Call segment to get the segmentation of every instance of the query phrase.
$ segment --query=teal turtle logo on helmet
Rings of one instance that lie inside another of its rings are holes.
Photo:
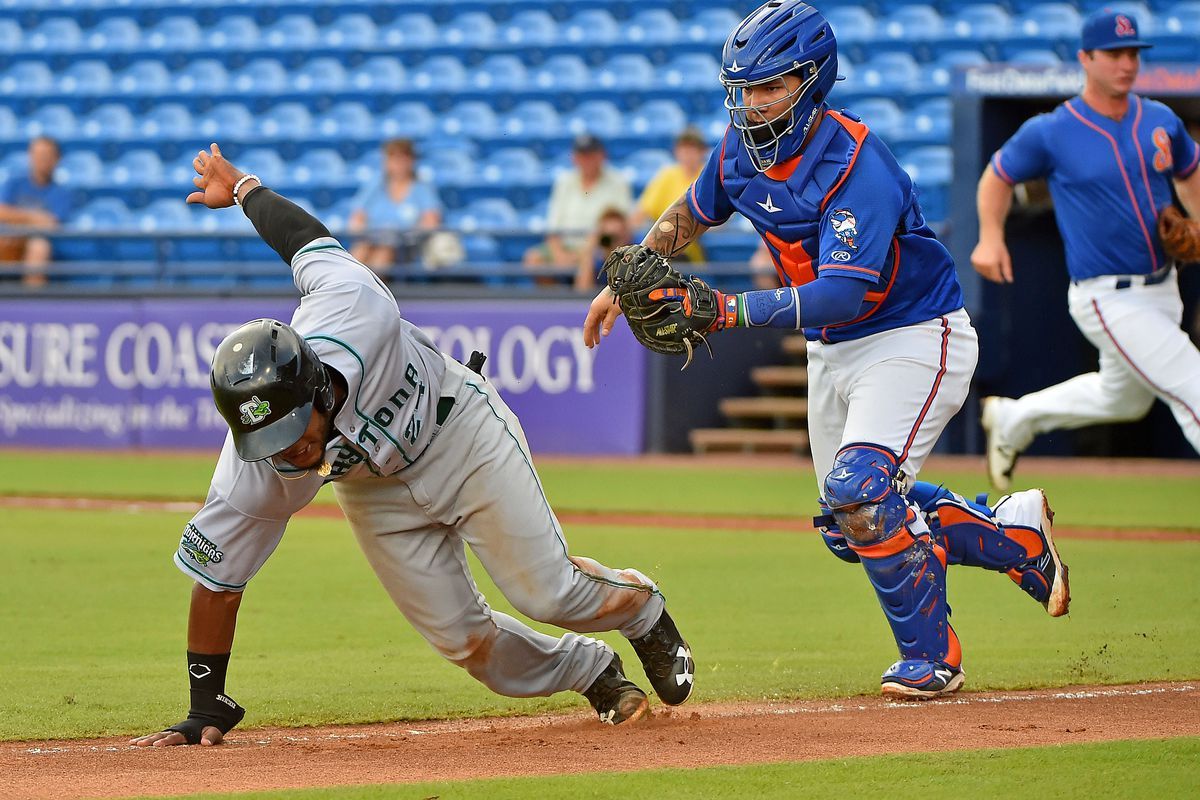
[[[269,402],[260,400],[257,396],[253,396],[250,400],[240,405],[239,408],[242,423],[246,425],[257,425],[266,419],[271,413]]]

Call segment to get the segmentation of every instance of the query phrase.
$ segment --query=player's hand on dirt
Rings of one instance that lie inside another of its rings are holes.
[[[980,240],[972,252],[970,259],[973,267],[983,278],[996,283],[1013,283],[1013,278],[1011,258],[1008,250],[1003,241],[990,241]]]
[[[606,285],[592,301],[583,326],[584,341],[587,348],[592,348],[599,344],[602,336],[608,336],[611,331],[616,320],[622,313],[618,299]]]
[[[192,181],[200,191],[190,193],[185,200],[190,204],[202,204],[215,209],[228,207],[234,205],[233,188],[245,174],[223,158],[219,146],[214,142],[208,150],[201,150],[191,163],[198,175]],[[255,185],[254,181],[249,181],[239,189],[242,196]]]
[[[131,739],[129,743],[141,747],[162,747],[183,745],[187,743],[183,733],[176,731],[169,731],[165,730]],[[221,744],[223,740],[223,735],[219,729],[213,726],[205,726],[202,731],[200,745],[205,746],[211,746]]]

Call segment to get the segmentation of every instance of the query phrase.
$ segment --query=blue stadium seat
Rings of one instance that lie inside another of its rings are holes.
[[[581,11],[559,26],[559,37],[563,43],[589,46],[610,44],[616,41],[623,35],[621,27],[609,11],[603,9],[593,8]]]
[[[156,187],[165,184],[165,170],[159,155],[153,150],[142,148],[124,152],[106,171],[107,180],[115,187]],[[187,188],[187,184],[182,184],[181,189]]]
[[[84,38],[82,30],[76,20],[70,17],[52,17],[44,20],[36,27],[26,33],[22,49],[32,52],[71,52],[83,49]]]
[[[1105,0],[1101,3],[1091,2],[1084,2],[1082,12],[1085,16],[1096,10],[1103,9],[1121,12],[1136,18],[1139,28],[1139,32],[1144,36],[1151,36],[1159,31],[1159,23],[1158,16],[1146,3],[1127,0]]]
[[[901,161],[902,168],[909,174],[917,188],[921,207],[928,221],[937,222],[945,220],[949,213],[948,194],[953,168],[953,150],[948,146],[930,146],[916,149],[908,153]]]
[[[240,139],[248,136],[254,131],[254,116],[243,104],[235,102],[223,102],[215,105],[206,112],[196,117],[196,127],[204,140],[211,142],[223,139]]]
[[[963,67],[978,66],[989,63],[989,59],[981,52],[977,50],[953,50],[940,53],[936,62],[922,68],[921,83],[925,89],[930,89],[940,92],[948,92],[956,68]]]
[[[735,27],[741,20],[741,16],[728,8],[708,8],[700,11],[690,18],[683,21],[682,27],[684,36],[687,40],[698,43],[719,44],[723,43]]]
[[[458,90],[467,83],[467,72],[461,61],[450,55],[438,55],[419,62],[409,73],[409,82],[411,89],[424,90],[436,89],[440,92]]]
[[[104,17],[86,32],[86,45],[92,51],[98,53],[122,52],[136,49],[140,44],[142,32],[140,27],[132,17]]]
[[[88,139],[107,140],[120,140],[130,138],[135,134],[137,126],[134,116],[125,105],[117,103],[108,103],[99,106],[89,112],[79,125],[79,132]]]
[[[957,12],[947,24],[947,33],[958,39],[981,41],[1003,39],[1010,35],[1014,25],[1011,15],[1001,6],[992,3],[969,4]]]
[[[558,25],[550,14],[540,9],[529,9],[519,11],[499,27],[496,33],[496,40],[510,46],[534,46],[550,44],[555,41],[558,35]]]
[[[706,53],[688,53],[677,56],[658,70],[657,76],[665,87],[708,89],[715,90],[719,84],[720,63],[712,56]]]
[[[1064,62],[1055,51],[1046,49],[1026,49],[1016,51],[1007,56],[1006,61],[1015,64],[1043,66],[1059,66]]]
[[[172,80],[169,72],[160,60],[140,60],[130,64],[114,77],[114,86],[121,93],[131,95],[156,95],[172,92]]]
[[[282,17],[263,31],[261,40],[267,47],[277,50],[292,50],[309,48],[317,44],[320,38],[320,33],[315,23],[311,17],[299,14],[289,14]]]
[[[19,51],[22,47],[25,36],[24,30],[19,23],[11,19],[0,19],[0,52],[9,53],[13,53]]]
[[[375,124],[373,116],[366,106],[359,102],[348,101],[335,104],[316,119],[314,132],[322,137],[333,140],[347,140],[363,138],[371,135]]]
[[[578,55],[555,55],[533,70],[531,83],[536,88],[544,90],[570,90],[587,88],[591,80],[591,73],[586,64]]]
[[[301,157],[290,165],[289,182],[316,188],[323,186],[341,184],[348,176],[348,169],[344,160],[338,152],[330,148],[314,148],[303,153]]]
[[[501,125],[501,130],[505,136],[516,137],[527,137],[531,139],[540,139],[557,135],[562,130],[562,120],[556,109],[548,101],[530,100],[518,104],[505,115]]]
[[[580,104],[564,117],[565,126],[571,134],[590,133],[602,138],[613,138],[621,135],[625,128],[625,117],[615,104],[606,100],[590,100]]]
[[[638,12],[631,18],[622,24],[624,35],[629,42],[644,44],[670,44],[681,38],[682,32],[678,22],[673,14],[669,10],[652,8]]]
[[[439,116],[438,127],[442,134],[452,136],[468,136],[483,138],[494,136],[499,130],[499,121],[491,104],[479,101],[468,101],[454,104],[449,110]]]
[[[27,150],[23,148],[11,151],[0,159],[0,172],[8,177],[27,174],[28,170]]]
[[[853,43],[874,41],[877,34],[877,22],[875,16],[867,9],[856,6],[830,7],[824,14],[832,28],[838,43]]]
[[[397,48],[427,48],[432,46],[436,43],[438,35],[438,27],[431,17],[423,13],[410,13],[400,15],[385,28],[380,31],[380,38],[385,46]]]
[[[673,156],[666,150],[654,148],[645,148],[634,152],[621,161],[622,170],[634,185],[643,186],[663,167],[673,163]]]
[[[1082,17],[1075,7],[1063,2],[1050,2],[1031,7],[1019,20],[1017,29],[1023,36],[1045,39],[1065,39],[1074,40],[1079,37],[1082,26]]]
[[[13,110],[5,106],[0,106],[0,140],[9,140],[19,138],[19,133],[20,129],[17,117]]]
[[[213,52],[226,52],[257,48],[259,45],[261,33],[259,26],[252,17],[241,14],[234,14],[227,16],[222,16],[219,23],[212,26],[206,32],[207,40]]]
[[[519,215],[510,202],[503,198],[482,198],[471,202],[465,209],[447,214],[448,224],[453,218],[454,224],[450,226],[466,232],[481,230],[490,231],[512,231],[518,229]]]
[[[28,118],[23,121],[23,134],[26,139],[41,135],[51,136],[57,139],[64,139],[71,138],[77,130],[77,121],[74,114],[68,106],[61,104],[49,104],[38,107]]]
[[[195,20],[188,16],[173,16],[165,18],[152,28],[142,33],[141,46],[151,50],[176,52],[189,51],[206,47],[203,31]]]
[[[70,64],[61,74],[58,80],[58,91],[65,94],[91,95],[104,93],[109,90],[113,83],[113,75],[106,62],[96,59],[84,59]]]
[[[490,15],[477,11],[469,11],[456,16],[440,28],[440,44],[456,47],[489,47],[496,40],[497,34],[496,26]]]
[[[73,214],[68,224],[68,228],[79,231],[103,231],[126,230],[134,227],[133,216],[121,198],[111,197],[103,197],[91,200]]]
[[[190,231],[193,217],[183,199],[167,198],[163,198],[152,201],[143,208],[134,213],[138,228],[143,231],[150,232],[158,231],[185,232]]]
[[[471,86],[477,90],[497,89],[514,91],[527,89],[529,80],[528,72],[522,60],[517,56],[509,54],[496,54],[488,57],[476,68],[471,73],[469,81]]]
[[[904,114],[896,103],[891,99],[880,97],[868,97],[855,102],[852,110],[867,124],[870,130],[879,136],[890,145],[907,124]]]
[[[683,109],[674,100],[660,99],[645,102],[627,117],[627,125],[629,132],[639,136],[654,137],[670,137],[676,135],[687,125],[688,119]]]
[[[379,36],[378,29],[371,17],[363,13],[350,13],[342,15],[338,14],[328,26],[324,26],[321,31],[322,42],[334,48],[350,50],[363,49],[374,46]]]
[[[47,94],[53,91],[54,77],[46,63],[39,61],[23,61],[12,64],[0,79],[0,94],[7,95],[40,95]]]
[[[236,156],[233,160],[245,170],[261,176],[266,185],[278,184],[287,180],[289,174],[287,165],[274,149],[263,147],[250,149]]]
[[[1175,3],[1159,16],[1158,29],[1161,33],[1171,34],[1186,34],[1200,36],[1200,0],[1187,0],[1183,2]]]
[[[463,237],[462,243],[466,252],[466,259],[468,263],[477,264],[487,264],[501,261],[501,251],[496,239],[489,235],[476,234]]]
[[[163,103],[155,105],[141,117],[139,127],[141,131],[148,139],[177,137],[181,138],[192,135],[193,121],[190,109],[179,103]]]
[[[519,185],[537,182],[544,180],[542,162],[533,150],[526,148],[504,148],[492,153],[480,170],[479,177],[483,183],[493,185]]]
[[[592,78],[593,86],[613,90],[635,90],[651,88],[656,84],[656,71],[650,61],[644,55],[627,53],[615,55],[595,70]]]
[[[236,73],[233,79],[233,89],[241,93],[270,95],[282,93],[288,86],[290,81],[288,72],[279,61],[269,58],[257,58],[248,63]]]
[[[941,15],[932,6],[922,5],[909,5],[900,7],[888,15],[879,25],[878,32],[885,39],[912,41],[925,41],[939,37],[943,31],[944,25]]]
[[[105,175],[104,165],[95,153],[87,150],[70,150],[65,153],[60,161],[55,174],[56,179],[69,187],[88,187],[103,184]]]
[[[341,91],[348,82],[348,77],[344,67],[337,59],[330,57],[318,57],[306,61],[296,70],[292,74],[292,89],[304,92],[317,92],[332,93]]]
[[[216,58],[200,58],[193,61],[188,61],[179,71],[174,74],[173,83],[175,90],[187,96],[223,94],[231,84],[231,78],[224,64]]]
[[[469,139],[451,136],[429,140],[421,146],[419,153],[418,173],[422,179],[431,181],[443,189],[451,186],[474,182],[476,177],[471,168],[476,160],[476,148]]]
[[[307,107],[297,102],[286,102],[275,105],[257,116],[259,134],[265,137],[289,140],[306,138],[313,126],[313,118]]]
[[[894,52],[888,53],[884,52],[877,55],[867,62],[859,66],[856,75],[856,85],[859,90],[880,94],[902,94],[916,86],[920,75],[920,68],[914,58],[906,53]]]
[[[394,92],[404,87],[406,72],[403,65],[399,59],[391,56],[382,55],[369,58],[352,71],[349,81],[349,86],[358,91],[373,92]]]
[[[906,132],[906,138],[949,144],[952,125],[952,107],[949,97],[938,97],[922,103],[908,113],[909,126]]]
[[[391,138],[400,137],[412,139],[422,139],[433,132],[436,121],[431,111],[423,103],[407,101],[398,103],[379,116],[378,131],[383,138]]]
[[[361,186],[370,183],[374,183],[380,180],[382,165],[382,157],[378,148],[372,148],[364,153],[352,164],[347,165],[349,178],[355,183]]]

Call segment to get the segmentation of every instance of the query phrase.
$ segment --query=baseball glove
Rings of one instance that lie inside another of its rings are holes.
[[[1160,214],[1158,222],[1158,231],[1164,250],[1169,257],[1187,263],[1200,261],[1200,222],[1186,218],[1175,205],[1170,205]]]
[[[685,277],[673,267],[665,256],[643,245],[629,245],[615,249],[606,260],[603,268],[609,289],[616,295],[633,334],[642,345],[654,352],[671,355],[687,354],[683,369],[691,363],[696,346],[702,342],[711,352],[706,336],[717,329],[721,317],[722,295],[695,276]]]

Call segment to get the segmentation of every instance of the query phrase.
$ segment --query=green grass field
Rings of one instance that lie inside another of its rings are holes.
[[[4,509],[0,537],[7,566],[0,582],[0,740],[148,733],[176,720],[187,705],[183,669],[189,581],[169,562],[188,514]],[[877,692],[879,672],[895,658],[891,637],[861,569],[832,559],[815,535],[781,532],[659,530],[577,524],[566,531],[573,550],[619,567],[636,566],[659,581],[698,658],[697,700],[826,697]],[[249,712],[244,727],[518,714],[586,706],[577,695],[519,701],[495,696],[434,654],[395,611],[341,521],[306,517],[293,522],[279,549],[252,583],[242,607],[228,687]],[[949,578],[955,626],[963,642],[969,690],[1200,678],[1200,542],[1064,541],[1061,546],[1073,572],[1073,614],[1054,621],[1002,576],[956,567]],[[801,469],[664,468],[552,464],[542,470],[549,498],[560,509],[639,510],[809,516],[814,487],[811,474]],[[785,787],[815,786],[818,794],[880,786],[903,766],[906,787],[936,787],[936,794],[1009,786],[1014,772],[987,768],[999,757],[979,752],[920,758],[912,764],[877,758],[854,766],[866,777],[847,785],[844,761],[688,772],[588,778],[585,786],[545,779],[545,792],[590,797],[637,791],[658,797],[721,796],[729,786],[771,797],[797,797]],[[12,495],[200,499],[206,490],[213,458],[0,453],[0,488]],[[1021,478],[1050,490],[1061,524],[1196,529],[1186,506],[1195,483],[1184,479],[1088,478],[1029,474]],[[1103,768],[1135,770],[1140,791],[1170,784],[1200,745],[1188,741],[1101,745],[1071,750],[1076,779],[1068,796],[1085,796],[1105,783]],[[457,783],[442,797],[524,797],[534,792],[526,781]],[[377,788],[291,794],[289,797],[384,797]],[[971,492],[984,484],[977,475],[925,475]],[[512,610],[478,568],[480,587],[497,609]],[[428,797],[446,787],[414,786],[385,796]],[[628,661],[636,658],[620,636],[606,636]]]

